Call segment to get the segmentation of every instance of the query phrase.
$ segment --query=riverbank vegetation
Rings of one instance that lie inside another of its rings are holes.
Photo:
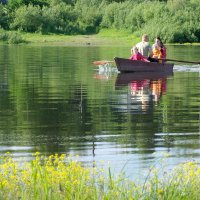
[[[128,31],[123,30],[109,29],[102,29],[98,34],[80,35],[70,35],[51,33],[48,34],[34,33],[15,31],[7,31],[0,29],[0,41],[5,42],[9,44],[28,43],[30,43],[35,45],[39,44],[42,45],[55,45],[60,46],[64,45],[71,46],[83,46],[87,45],[98,46],[129,46],[140,41],[140,38],[133,35],[130,35]]]
[[[75,200],[82,199],[103,199],[117,199],[121,200],[126,199],[132,199],[136,200],[143,199],[163,199],[168,200],[191,199],[198,199],[200,195],[199,184],[200,186],[200,168],[198,164],[194,162],[189,162],[176,167],[173,171],[167,172],[153,168],[150,171],[143,183],[138,183],[126,179],[122,174],[117,177],[112,175],[110,169],[107,176],[107,178],[102,170],[98,170],[94,168],[83,167],[80,163],[74,161],[64,156],[53,155],[46,157],[36,153],[35,155],[35,159],[27,163],[19,164],[12,159],[9,155],[2,156],[0,160],[0,199],[46,199],[71,199]]]
[[[57,34],[74,35],[97,34],[103,29],[107,29],[126,30],[130,35],[134,35],[135,38],[139,37],[144,33],[148,33],[152,39],[157,35],[161,36],[165,42],[171,43],[200,42],[200,25],[199,21],[200,5],[198,0],[137,0],[132,1],[128,0],[46,0],[0,0],[0,27],[4,30],[11,31],[19,31],[33,33],[49,34],[53,33]],[[3,38],[0,32],[0,39]]]

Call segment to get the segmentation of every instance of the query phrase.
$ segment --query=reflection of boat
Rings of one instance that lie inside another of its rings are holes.
[[[115,85],[118,86],[126,85],[132,81],[137,80],[142,80],[147,79],[156,80],[162,78],[166,78],[168,76],[173,75],[173,71],[170,71],[166,72],[139,72],[123,73],[119,73],[116,79]]]
[[[167,82],[167,76],[171,75],[173,74],[172,70],[171,72],[141,72],[125,73],[121,73],[117,76],[115,84],[117,90],[127,90],[128,87],[128,92],[126,96],[127,100],[127,106],[132,110],[140,112],[142,111],[146,112],[147,110],[151,110],[153,103],[157,104],[160,100],[162,94],[166,94]]]
[[[119,72],[158,72],[156,71],[163,72],[172,72],[174,64],[169,63],[165,63],[149,62],[139,61],[122,58],[115,57],[114,59]]]
[[[98,74],[96,73],[92,76],[96,79],[101,80],[109,80],[110,76],[109,74]]]

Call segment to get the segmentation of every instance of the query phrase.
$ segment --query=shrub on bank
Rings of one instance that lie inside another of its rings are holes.
[[[58,156],[57,154],[46,157],[35,153],[35,159],[28,163],[19,164],[16,162],[8,155],[1,157],[0,162],[0,199],[32,199],[36,200],[47,199],[71,199],[75,200],[92,199],[96,200],[103,199],[114,199],[118,200],[129,199],[163,199],[167,200],[192,199],[197,199],[200,195],[200,178],[200,168],[198,164],[193,162],[186,163],[176,167],[174,170],[169,173],[163,173],[162,177],[159,170],[151,169],[150,174],[143,183],[136,184],[132,181],[125,179],[123,175],[117,178],[111,175],[110,169],[107,178],[105,176],[102,172],[86,167],[82,167],[80,163],[73,161],[69,158],[67,159],[64,155]]]
[[[22,37],[20,33],[16,31],[12,31],[12,32],[5,31],[2,29],[0,29],[0,40],[3,41],[4,41],[10,44],[15,44],[24,43],[26,42]]]
[[[24,40],[19,32],[13,31],[15,32],[9,32],[8,35],[7,42],[10,44],[16,44],[23,43],[27,42]]]
[[[5,31],[2,29],[0,29],[0,40],[5,41],[6,41],[8,37],[6,31]]]

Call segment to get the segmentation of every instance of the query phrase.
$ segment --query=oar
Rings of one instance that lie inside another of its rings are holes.
[[[114,63],[114,61],[110,61],[102,60],[100,61],[94,61],[93,64],[96,65],[104,65],[110,63]]]
[[[160,60],[169,61],[179,62],[186,63],[199,64],[200,64],[200,61],[194,62],[196,61],[187,61],[183,60],[169,59],[162,59]]]
[[[200,61],[189,61],[183,60],[169,59],[160,59],[158,60],[169,61],[178,62],[185,63],[200,64]],[[96,65],[103,65],[111,63],[114,63],[114,61],[100,60],[102,61],[94,61],[93,64]]]

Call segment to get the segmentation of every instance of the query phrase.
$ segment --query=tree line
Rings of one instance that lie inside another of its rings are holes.
[[[115,29],[128,30],[132,34],[139,36],[147,32],[152,38],[158,35],[162,37],[165,42],[200,42],[200,7],[199,0],[127,0],[0,0],[0,27],[4,30],[18,30],[26,32],[39,32],[44,34],[51,33],[74,34],[92,34],[97,33],[102,29]]]

